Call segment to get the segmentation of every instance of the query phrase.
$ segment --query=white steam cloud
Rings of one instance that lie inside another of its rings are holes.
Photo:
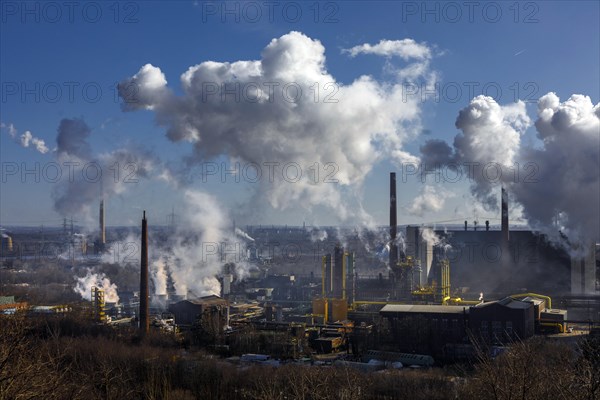
[[[0,123],[0,128],[6,129],[9,136],[14,139],[15,142],[26,148],[32,147],[41,154],[45,154],[49,152],[49,149],[46,145],[44,140],[40,138],[34,136],[30,131],[26,131],[18,137],[18,132],[14,125],[11,123],[7,125],[3,123]]]
[[[91,269],[87,269],[87,274],[83,277],[76,277],[76,284],[73,290],[77,293],[84,299],[91,301],[91,288],[95,286],[103,290],[104,290],[105,302],[118,303],[119,299],[116,284],[110,282],[110,280],[102,273],[94,273]]]
[[[425,185],[417,196],[413,200],[407,210],[409,214],[422,217],[427,213],[440,211],[444,206],[446,199],[452,196],[453,194],[441,188],[436,188],[429,185]]]
[[[473,99],[468,107],[460,111],[455,125],[463,131],[455,137],[453,148],[438,140],[428,142],[421,147],[422,161],[430,166],[437,164],[452,166],[452,163],[479,162],[482,167],[492,162],[500,165],[503,173],[501,179],[487,179],[480,169],[475,171],[475,177],[471,189],[476,198],[480,200],[487,209],[497,209],[500,182],[507,187],[512,197],[522,208],[523,215],[531,226],[556,239],[560,230],[574,243],[588,244],[600,239],[600,153],[600,104],[594,105],[589,97],[575,94],[562,103],[556,94],[551,92],[538,99],[538,118],[534,124],[542,146],[523,146],[520,139],[525,130],[530,124],[523,101],[501,107],[490,97],[480,96]],[[514,169],[517,165],[521,172],[515,180]]]
[[[239,228],[236,227],[235,230],[235,234],[240,237],[248,240],[253,242],[256,240],[250,236],[245,232]]]
[[[167,137],[174,142],[190,142],[194,153],[186,160],[189,167],[225,155],[231,159],[259,165],[263,176],[255,186],[256,194],[253,199],[258,205],[265,203],[276,209],[328,207],[341,222],[350,218],[369,218],[358,204],[348,204],[348,193],[355,193],[375,164],[386,156],[398,162],[417,160],[403,149],[403,144],[420,133],[420,96],[403,97],[403,80],[426,80],[431,77],[427,61],[431,56],[427,46],[410,40],[393,42],[391,51],[406,60],[417,60],[402,66],[402,71],[413,71],[394,75],[394,82],[380,82],[369,76],[361,76],[349,84],[341,84],[327,70],[325,64],[325,49],[321,43],[299,32],[291,32],[271,41],[263,50],[259,60],[224,62],[207,61],[191,67],[179,77],[184,94],[178,96],[167,85],[167,80],[160,68],[147,64],[134,75],[118,84],[125,111],[153,110],[158,124],[165,127]],[[275,174],[271,180],[266,165],[275,165]],[[316,164],[319,169],[318,179],[310,168]],[[169,181],[176,174],[169,172],[162,176]],[[382,49],[389,45],[385,42],[374,47]],[[328,175],[337,181],[323,182]],[[367,52],[357,50],[349,53],[356,55]],[[376,54],[384,54],[385,50],[372,50]]]

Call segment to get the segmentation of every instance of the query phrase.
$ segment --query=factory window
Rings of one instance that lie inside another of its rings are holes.
[[[500,341],[503,337],[503,331],[502,322],[500,321],[492,321],[492,328],[493,338],[498,341]]]
[[[513,326],[512,321],[506,321],[506,333],[509,338],[512,338],[513,336]]]

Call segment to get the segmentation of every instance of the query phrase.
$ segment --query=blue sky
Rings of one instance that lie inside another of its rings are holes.
[[[123,112],[114,84],[134,75],[147,62],[162,70],[171,90],[181,95],[179,76],[192,66],[205,61],[233,62],[239,60],[258,60],[269,41],[296,30],[324,45],[327,71],[339,82],[348,85],[364,74],[382,82],[391,81],[390,65],[401,67],[404,60],[368,54],[351,57],[341,51],[366,43],[375,44],[383,39],[398,40],[409,38],[427,45],[433,52],[429,68],[437,74],[436,82],[443,88],[462,87],[454,102],[447,98],[420,102],[420,122],[424,133],[402,144],[405,151],[419,157],[419,146],[429,139],[442,139],[452,144],[458,112],[470,104],[468,85],[475,85],[474,95],[480,95],[485,85],[501,106],[519,99],[527,100],[527,114],[535,122],[537,98],[552,91],[563,101],[573,94],[588,95],[594,105],[600,100],[600,5],[595,1],[481,2],[472,10],[472,21],[464,3],[430,2],[282,2],[275,8],[271,22],[263,2],[231,2],[227,4],[208,2],[77,2],[73,14],[59,2],[57,8],[49,8],[42,2],[8,2],[2,2],[0,49],[2,93],[0,119],[5,126],[12,123],[20,135],[27,130],[45,142],[50,151],[42,155],[31,147],[24,148],[12,139],[6,127],[2,129],[0,155],[3,165],[33,166],[53,161],[57,129],[62,118],[83,118],[92,131],[88,141],[96,154],[106,153],[125,146],[148,149],[165,162],[178,163],[192,151],[188,142],[173,142],[165,137],[165,126],[156,126],[153,111]],[[58,224],[62,216],[53,210],[54,183],[36,181],[29,174],[24,181],[12,175],[3,177],[0,210],[0,224]],[[324,207],[276,209],[267,207],[259,214],[246,206],[254,187],[250,184],[224,184],[216,180],[205,183],[196,181],[191,184],[220,198],[226,208],[235,209],[241,223],[287,224],[300,225],[303,220],[323,225],[339,223]],[[158,180],[143,180],[108,200],[108,225],[137,224],[135,210],[144,207],[162,223],[172,206],[181,207],[181,188],[174,188]],[[345,196],[358,196],[350,202],[360,202],[377,223],[386,223],[388,172],[399,168],[397,162],[384,156],[370,170],[363,185],[343,192]],[[400,210],[400,223],[430,222],[456,219],[495,216],[493,212],[475,216],[466,203],[474,202],[466,181],[445,188],[455,194],[446,200],[443,207],[418,216]],[[407,209],[424,184],[411,180],[400,185],[399,204]],[[529,126],[520,141],[539,147],[535,127]],[[74,86],[73,98],[69,98],[68,85]],[[253,14],[256,8],[261,10],[260,19]],[[295,22],[296,10],[303,12]],[[493,88],[501,88],[501,96]]]

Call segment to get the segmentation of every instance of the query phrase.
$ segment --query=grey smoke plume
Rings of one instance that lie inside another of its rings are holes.
[[[81,119],[62,119],[60,122],[56,139],[57,143],[57,153],[59,157],[70,156],[83,160],[90,160],[92,157],[92,150],[87,140],[91,133],[91,130],[85,122]]]
[[[30,131],[26,131],[19,136],[17,130],[13,124],[11,123],[7,125],[3,123],[0,123],[0,128],[4,128],[7,132],[10,137],[17,143],[23,147],[26,148],[32,147],[37,151],[42,154],[48,153],[49,149],[46,145],[44,140],[40,138],[34,136]]]
[[[271,41],[264,49],[259,60],[227,62],[206,61],[191,67],[179,77],[184,94],[178,96],[167,85],[166,77],[158,67],[146,63],[135,75],[118,84],[125,111],[148,110],[154,112],[158,124],[165,127],[167,137],[174,142],[190,142],[194,150],[187,162],[192,165],[224,155],[231,159],[262,166],[263,174],[255,189],[272,208],[281,209],[300,206],[309,209],[318,205],[330,208],[341,221],[351,218],[370,218],[358,205],[348,203],[346,193],[355,193],[375,164],[384,158],[400,161],[417,161],[402,146],[420,132],[420,96],[404,97],[403,82],[430,79],[431,75],[427,61],[431,56],[425,44],[417,44],[409,40],[398,46],[393,44],[390,51],[407,61],[390,82],[380,82],[369,76],[361,76],[349,84],[341,84],[327,70],[325,64],[325,49],[321,43],[299,32],[291,32]],[[280,167],[271,181],[264,163],[277,163]],[[294,167],[282,173],[282,167],[296,162],[303,175],[299,177]],[[384,50],[354,50],[351,54],[367,53],[383,54]],[[318,179],[309,168],[315,165],[320,169]],[[328,175],[337,182],[323,182]],[[385,43],[372,48],[381,49],[389,45]],[[170,172],[163,175],[166,180],[172,177]]]
[[[99,200],[102,196],[107,199],[115,195],[124,193],[129,187],[133,187],[141,179],[148,178],[150,173],[157,162],[157,158],[148,152],[139,149],[127,148],[118,149],[111,152],[94,155],[90,145],[87,141],[92,131],[82,119],[63,119],[58,128],[56,154],[59,162],[63,165],[71,164],[73,175],[61,180],[53,187],[54,209],[63,216],[77,214],[83,215],[89,224],[95,220]],[[117,170],[119,175],[114,175]]]
[[[460,111],[455,125],[463,131],[455,137],[453,149],[439,141],[430,141],[421,147],[423,162],[433,166],[436,162],[447,165],[469,162],[478,162],[483,165],[494,162],[502,167],[503,175],[499,180],[486,179],[480,168],[476,171],[471,190],[487,209],[497,209],[500,182],[507,187],[513,198],[522,208],[523,215],[531,226],[557,240],[559,229],[573,242],[586,243],[598,241],[600,237],[600,197],[600,104],[594,105],[588,96],[574,95],[562,103],[557,95],[551,92],[538,99],[538,117],[534,125],[542,146],[522,146],[520,138],[530,122],[522,102],[501,106],[489,97],[479,96],[473,99],[469,106]],[[518,162],[519,175],[516,180],[513,172]]]
[[[511,188],[515,198],[523,207],[525,216],[533,226],[555,234],[559,229],[568,237],[571,242],[588,244],[600,241],[600,103],[594,105],[589,96],[573,95],[562,103],[555,93],[549,93],[538,100],[538,118],[534,125],[543,144],[541,148],[522,148],[520,157],[523,163],[530,162],[535,163],[536,169],[531,182],[522,180]]]

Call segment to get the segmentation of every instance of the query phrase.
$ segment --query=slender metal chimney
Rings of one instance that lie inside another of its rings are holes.
[[[397,233],[397,215],[396,192],[396,176],[395,172],[391,172],[390,175],[390,237],[391,237],[389,253],[389,263],[390,268],[396,266],[398,259],[398,251],[396,243]]]
[[[468,223],[465,219],[464,224],[464,231],[467,231],[468,225]]]
[[[149,327],[149,312],[148,295],[149,297],[148,288],[148,233],[146,216],[144,210],[143,214],[142,225],[141,250],[141,267],[139,303],[139,325],[141,334],[144,335],[148,333]]]
[[[104,199],[101,199],[100,203],[99,214],[99,239],[102,246],[106,245],[105,224],[105,214],[104,203]]]
[[[508,203],[508,195],[506,190],[502,186],[501,191],[501,222],[502,240],[506,245],[509,241],[509,226]]]

